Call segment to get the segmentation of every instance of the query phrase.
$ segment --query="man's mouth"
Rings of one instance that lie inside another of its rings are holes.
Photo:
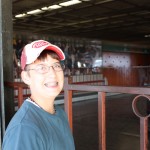
[[[58,82],[48,82],[44,84],[46,87],[53,87],[58,85]]]

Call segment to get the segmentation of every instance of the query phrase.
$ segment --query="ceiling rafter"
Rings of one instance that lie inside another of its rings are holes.
[[[39,34],[52,34],[81,37],[92,38],[100,39],[100,40],[104,39],[124,41],[143,43],[149,45],[150,45],[150,38],[143,37],[147,34],[150,34],[150,1],[148,0],[114,0],[93,0],[87,1],[81,0],[82,3],[68,7],[64,7],[59,9],[46,11],[42,13],[34,15],[29,15],[23,18],[15,18],[15,14],[24,13],[31,10],[36,9],[42,8],[43,7],[61,3],[67,0],[32,0],[34,1],[26,0],[13,0],[13,25],[14,31],[26,31],[27,28],[29,32]]]

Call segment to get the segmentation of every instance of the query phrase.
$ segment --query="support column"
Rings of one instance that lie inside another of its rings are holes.
[[[5,128],[11,118],[14,113],[13,100],[13,90],[8,88],[4,87],[4,81],[12,81],[13,79],[13,59],[12,32],[13,31],[12,28],[12,2],[11,4],[10,0],[0,0],[0,115],[1,131],[1,135],[0,142],[2,142],[3,135],[5,131]],[[1,150],[1,146],[0,148]]]

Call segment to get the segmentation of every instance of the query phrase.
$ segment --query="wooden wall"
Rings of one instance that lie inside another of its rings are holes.
[[[108,81],[108,85],[125,86],[143,86],[140,80],[142,80],[143,73],[141,70],[141,66],[150,66],[150,55],[146,54],[135,53],[111,52],[103,52],[103,73],[104,77],[106,77]],[[147,71],[148,72],[150,73],[149,68],[144,68],[144,73],[145,75]],[[140,67],[137,67],[138,66]]]

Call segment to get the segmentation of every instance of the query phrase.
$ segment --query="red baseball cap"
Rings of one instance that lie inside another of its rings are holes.
[[[59,47],[48,42],[43,40],[38,40],[31,42],[32,43],[26,45],[23,49],[21,57],[21,67],[23,71],[24,69],[26,65],[26,64],[30,64],[36,60],[43,50],[49,50],[53,51],[59,56],[60,60],[64,60],[65,58],[65,56],[63,52]]]

